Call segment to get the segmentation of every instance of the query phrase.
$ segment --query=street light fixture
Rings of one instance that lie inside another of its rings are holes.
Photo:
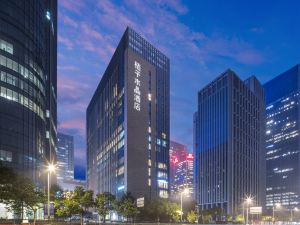
[[[48,177],[48,205],[47,210],[48,220],[50,220],[50,179],[51,173],[54,173],[56,168],[55,169],[55,165],[53,163],[49,163],[47,167]]]
[[[253,200],[250,196],[248,198],[247,196],[245,203],[246,201],[247,206],[246,215],[246,224],[248,224],[249,212],[249,207]]]
[[[189,189],[185,188],[181,193],[181,223],[183,219],[182,220],[183,216],[183,195],[187,195],[189,193]]]
[[[273,204],[273,222],[275,222],[275,209],[280,209],[281,205],[280,203],[276,203],[275,206]]]
[[[291,223],[293,220],[293,211],[297,212],[300,210],[296,207],[292,209],[290,209],[290,215],[291,213],[290,218]]]

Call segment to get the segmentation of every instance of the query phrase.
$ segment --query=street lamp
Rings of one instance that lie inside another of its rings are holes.
[[[189,191],[186,187],[181,193],[181,223],[183,219],[182,220],[183,214],[183,195],[187,195],[189,192]]]
[[[291,216],[290,214],[291,217],[290,218],[291,223],[293,220],[293,211],[297,212],[300,210],[296,207],[292,209],[290,209]]]
[[[280,203],[276,203],[275,206],[273,204],[273,222],[275,222],[275,208],[279,209],[281,206],[281,204]]]
[[[51,163],[50,164],[49,163],[47,167],[48,175],[48,206],[47,208],[48,220],[50,220],[50,178],[52,171],[54,174],[55,170],[55,165]]]
[[[252,202],[252,198],[251,197],[247,197],[246,200],[247,207],[246,214],[246,224],[248,224],[248,220],[249,216],[248,218],[249,214],[249,206]]]

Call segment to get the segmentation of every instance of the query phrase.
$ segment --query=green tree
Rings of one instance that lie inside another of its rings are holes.
[[[193,210],[187,213],[187,221],[191,223],[196,223],[198,220],[198,213],[195,211]]]
[[[80,214],[81,218],[81,225],[83,225],[83,216],[86,211],[90,208],[94,206],[93,191],[91,190],[84,190],[84,188],[79,186],[77,186],[74,191],[73,198],[76,203],[78,203],[77,213]]]
[[[139,211],[135,203],[135,199],[134,198],[130,193],[126,193],[126,194],[122,196],[121,200],[117,203],[117,207],[116,208],[118,212],[122,215],[127,218],[127,222],[129,219],[134,220],[135,216],[139,213]]]
[[[180,218],[180,208],[178,204],[176,203],[175,203],[168,201],[164,201],[164,204],[166,209],[164,210],[166,213],[167,218],[168,216],[170,223],[171,221],[175,222],[178,222]]]
[[[113,209],[113,203],[115,200],[115,196],[108,192],[103,192],[105,193],[97,194],[97,195],[95,199],[95,205],[99,214],[102,218],[102,220],[105,224],[105,220],[106,216],[109,212],[109,211]]]
[[[145,210],[148,214],[149,217],[153,219],[157,222],[160,222],[162,218],[166,215],[166,205],[164,200],[162,199],[156,199],[158,200],[153,200],[149,202],[148,203],[145,208]]]
[[[244,218],[242,214],[240,214],[236,216],[235,221],[239,223],[244,223]]]
[[[30,192],[30,195],[26,203],[27,207],[31,209],[33,211],[34,225],[36,224],[36,214],[38,209],[43,208],[44,204],[46,201],[46,197],[44,192],[36,188],[36,189]]]
[[[85,190],[81,187],[77,186],[73,192],[67,192],[61,199],[57,199],[55,200],[55,204],[56,214],[60,217],[66,217],[75,214],[79,214],[81,218],[81,225],[83,224],[83,217],[85,213],[90,208],[94,206],[93,191],[89,190]]]

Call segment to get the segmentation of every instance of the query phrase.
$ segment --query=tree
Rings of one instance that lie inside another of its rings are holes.
[[[36,188],[36,189],[31,192],[30,191],[30,195],[26,204],[33,212],[34,222],[33,224],[35,225],[36,221],[36,214],[38,209],[43,208],[44,205],[43,205],[46,201],[46,197],[44,193],[40,190]]]
[[[121,200],[117,203],[117,207],[116,207],[118,212],[129,220],[129,218],[133,220],[134,220],[135,216],[139,213],[139,211],[135,203],[135,199],[134,198],[130,193],[126,193],[126,194],[122,196]]]
[[[99,214],[102,218],[102,219],[105,224],[105,219],[107,214],[108,214],[111,209],[113,209],[113,203],[115,199],[115,196],[108,192],[103,192],[105,193],[97,194],[95,201],[95,205]]]
[[[34,214],[34,224],[35,222],[36,212],[42,205],[45,201],[45,197],[43,192],[38,189],[32,181],[28,178],[18,174],[14,173],[12,169],[0,165],[0,202],[5,203],[10,211],[13,211],[15,214],[20,215],[20,219],[24,219],[24,211],[27,209],[31,209]]]
[[[193,210],[187,213],[187,218],[188,222],[192,223],[196,223],[198,220],[198,213],[195,211]]]
[[[83,225],[83,218],[84,214],[88,209],[89,208],[94,206],[93,191],[89,190],[85,190],[81,187],[77,186],[73,192],[68,192],[60,199],[56,199],[55,204],[56,214],[61,217],[66,217],[75,214],[79,214],[81,217],[81,225]]]
[[[180,217],[180,208],[178,204],[176,203],[175,203],[168,201],[164,201],[165,207],[166,207],[165,212],[166,212],[166,216],[169,217],[169,221],[178,222]]]
[[[87,209],[94,206],[93,191],[91,190],[84,190],[84,188],[79,186],[75,187],[73,198],[78,204],[77,213],[81,215],[81,225],[83,225],[83,216]]]
[[[235,221],[239,223],[244,223],[244,216],[241,214],[240,214],[236,216]]]

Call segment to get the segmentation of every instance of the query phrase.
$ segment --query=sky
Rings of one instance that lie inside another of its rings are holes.
[[[128,0],[124,1],[94,0],[58,0],[58,131],[75,136],[75,178],[84,180],[86,164],[86,140],[85,131],[86,108],[96,88],[125,29],[128,25],[139,33],[157,48],[170,58],[170,83],[171,87],[170,100],[170,108],[171,140],[185,144],[192,152],[193,140],[193,114],[197,107],[197,92],[229,67],[243,79],[255,74],[262,84],[295,65],[300,63],[300,1],[295,0],[285,1],[270,0],[262,1],[257,0],[247,1],[232,0],[224,1],[211,0],[191,1],[169,0]]]

